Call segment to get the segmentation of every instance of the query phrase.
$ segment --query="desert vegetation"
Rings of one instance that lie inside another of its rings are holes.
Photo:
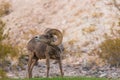
[[[120,50],[119,52],[120,48],[120,39],[118,38],[116,39],[110,39],[106,40],[100,45],[101,51],[99,54],[100,57],[112,65],[116,66],[120,66],[120,61],[119,63],[120,56],[120,52],[119,54]]]
[[[8,14],[10,11],[11,4],[10,3],[5,1],[1,1],[0,6],[0,17]]]
[[[0,77],[5,77],[4,67],[8,64],[6,63],[4,63],[8,57],[13,57],[17,56],[17,47],[16,50],[13,46],[12,48],[12,45],[8,44],[3,44],[2,41],[7,38],[7,35],[3,35],[3,33],[5,24],[1,19],[0,24],[0,66],[1,64],[0,69]]]
[[[5,68],[8,64],[4,62],[7,62],[7,58],[9,57],[13,57],[17,56],[17,48],[15,49],[12,45],[7,43],[7,44],[2,42],[4,41],[4,40],[8,38],[8,34],[5,34],[3,35],[5,27],[5,23],[6,22],[2,21],[1,17],[5,15],[6,15],[9,10],[10,5],[11,4],[7,3],[4,2],[0,4],[0,78],[5,77],[6,77],[6,73],[4,69],[5,69]]]

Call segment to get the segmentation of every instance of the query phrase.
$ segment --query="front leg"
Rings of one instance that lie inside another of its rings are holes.
[[[49,77],[49,73],[50,65],[50,57],[48,53],[46,53],[46,59],[47,71],[47,76],[45,77]]]
[[[49,77],[49,76],[50,64],[48,57],[46,60],[47,70],[47,77]]]

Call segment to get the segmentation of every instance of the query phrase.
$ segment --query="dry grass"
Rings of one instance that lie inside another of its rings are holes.
[[[0,66],[0,78],[5,77],[5,73],[3,69],[4,69],[4,67],[7,63],[2,63],[5,62],[6,58],[8,58],[8,57],[15,57],[17,55],[17,49],[13,47],[12,47],[12,45],[9,44],[3,44],[3,42],[2,41],[7,38],[7,35],[3,35],[3,32],[4,32],[5,23],[0,19],[0,64],[1,66]],[[2,65],[1,64],[2,64]]]
[[[87,27],[82,29],[83,33],[90,33],[95,31],[96,29],[96,27],[94,26],[89,26],[91,27]]]
[[[1,2],[0,5],[0,17],[9,13],[9,10],[11,6],[9,2],[5,2],[4,0],[2,1],[0,1]]]
[[[116,38],[118,39],[109,39],[104,41],[100,46],[101,52],[97,55],[101,56],[99,57],[106,61],[112,65],[120,66],[120,59],[119,61],[120,57],[120,38]]]

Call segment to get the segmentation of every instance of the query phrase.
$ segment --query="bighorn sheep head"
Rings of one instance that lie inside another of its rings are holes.
[[[50,37],[52,38],[51,43],[49,44],[54,45],[56,45],[57,46],[62,43],[63,36],[61,32],[59,30],[55,29],[53,29],[47,28],[44,33]],[[56,35],[58,39],[57,40],[57,41],[52,40],[54,39],[53,36]]]

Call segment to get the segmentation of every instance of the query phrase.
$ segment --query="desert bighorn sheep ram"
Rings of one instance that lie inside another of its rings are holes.
[[[33,37],[28,43],[27,46],[28,51],[30,52],[29,56],[28,67],[28,78],[32,78],[32,70],[36,62],[40,59],[46,59],[47,71],[47,77],[49,77],[49,72],[50,64],[49,60],[52,59],[54,59],[58,61],[61,74],[62,77],[64,74],[62,68],[61,58],[60,54],[61,52],[59,46],[62,42],[63,36],[61,32],[59,30],[55,29],[46,29],[44,34],[41,34],[43,35]],[[57,37],[57,40],[55,40],[55,37]]]

